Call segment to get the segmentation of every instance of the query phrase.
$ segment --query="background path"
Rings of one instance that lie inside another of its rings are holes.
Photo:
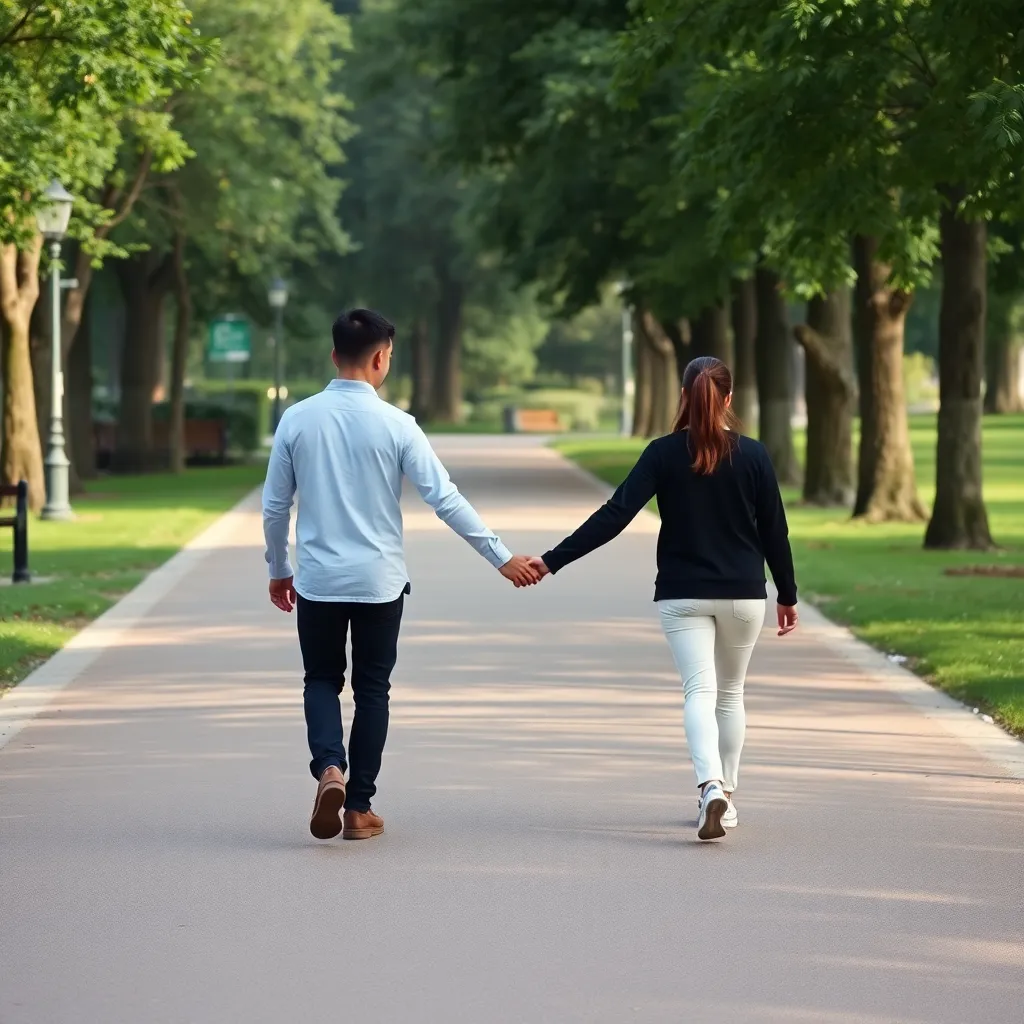
[[[413,586],[393,695],[392,729],[377,802],[389,829],[378,842],[317,844],[306,831],[314,786],[307,775],[295,625],[267,604],[258,513],[240,513],[227,545],[210,553],[0,753],[0,1023],[5,1024],[172,1024],[240,1021],[539,1022],[1007,1022],[1020,1020],[1024,989],[1024,786],[836,654],[826,633],[808,629],[782,641],[767,633],[755,657],[748,686],[749,734],[738,831],[717,845],[695,843],[695,789],[683,737],[680,688],[651,603],[656,522],[645,516],[617,542],[530,592],[517,592],[412,499],[406,526]],[[453,438],[438,445],[460,484],[513,549],[539,553],[573,527],[601,500],[595,485],[530,440]]]

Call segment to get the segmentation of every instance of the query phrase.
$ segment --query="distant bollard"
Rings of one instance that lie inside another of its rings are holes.
[[[0,499],[14,497],[16,501],[15,515],[6,517],[0,517],[0,527],[10,527],[13,532],[13,570],[12,579],[14,583],[30,583],[28,540],[28,484],[23,480],[16,485],[0,485]]]
[[[503,428],[505,433],[510,434],[518,433],[518,409],[513,405],[503,407]]]

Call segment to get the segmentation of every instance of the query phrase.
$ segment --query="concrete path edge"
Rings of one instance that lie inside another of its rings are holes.
[[[213,550],[220,546],[235,530],[239,517],[252,513],[258,504],[261,492],[259,487],[247,495],[145,578],[141,583],[73,637],[65,646],[0,698],[0,750],[6,745],[63,690],[74,681],[105,650],[116,645],[124,632],[135,625]]]
[[[850,629],[832,622],[819,609],[801,600],[800,609],[802,623],[826,637],[830,648],[929,718],[935,720],[949,733],[972,748],[1009,777],[1024,781],[1024,743],[1005,731],[997,724],[984,721],[966,705],[934,687],[921,677],[889,660],[887,655],[856,637]],[[549,449],[576,474],[584,478],[607,499],[614,491],[607,483],[553,449]]]

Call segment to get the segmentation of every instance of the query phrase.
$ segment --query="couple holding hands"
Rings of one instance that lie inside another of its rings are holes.
[[[766,561],[778,592],[778,632],[781,637],[797,627],[796,588],[785,514],[772,464],[762,444],[740,434],[731,410],[732,378],[725,364],[711,357],[696,358],[685,369],[679,415],[673,432],[652,442],[613,496],[574,533],[541,557],[513,556],[455,487],[416,421],[377,395],[391,367],[395,327],[373,310],[355,309],[338,317],[332,328],[336,378],[319,394],[286,410],[276,432],[263,494],[263,516],[272,603],[284,612],[295,610],[304,669],[304,710],[316,793],[309,831],[318,839],[365,839],[382,834],[385,823],[371,808],[388,728],[390,677],[395,665],[404,600],[411,590],[405,562],[400,502],[403,478],[408,478],[435,513],[517,587],[533,585],[615,538],[655,496],[661,517],[655,595],[663,627],[683,682],[685,731],[698,782],[698,838],[720,839],[739,822],[734,799],[745,729],[743,692],[746,670],[766,615]],[[348,665],[346,646],[351,633],[351,682],[355,709],[346,757],[339,699]],[[296,535],[300,576],[295,580],[288,553],[291,508],[299,495]]]

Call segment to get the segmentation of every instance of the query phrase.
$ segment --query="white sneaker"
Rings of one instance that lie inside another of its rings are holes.
[[[727,796],[728,808],[722,818],[722,824],[724,828],[730,829],[738,827],[738,812],[736,807],[731,798]],[[701,806],[702,801],[700,796],[697,797],[698,811]]]
[[[727,798],[728,802],[728,808],[722,818],[722,826],[727,829],[736,828],[738,824],[738,814],[737,809],[731,798]]]
[[[722,820],[729,807],[729,802],[721,788],[716,784],[712,783],[705,787],[701,800],[698,824],[698,838],[705,841],[725,837],[725,831]]]

